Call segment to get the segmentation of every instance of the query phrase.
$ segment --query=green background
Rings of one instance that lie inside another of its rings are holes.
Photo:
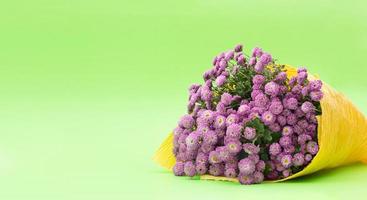
[[[202,74],[210,65],[213,56],[222,51],[231,48],[237,43],[243,43],[247,51],[258,45],[272,53],[280,62],[300,66],[307,66],[312,73],[316,73],[325,81],[346,94],[363,112],[367,114],[367,82],[366,78],[367,30],[367,4],[365,0],[342,1],[320,0],[295,1],[289,0],[254,0],[250,1],[232,0],[191,0],[181,1],[105,0],[101,1],[83,0],[14,0],[2,2],[0,6],[0,200],[51,200],[180,199],[266,199],[367,199],[367,166],[358,164],[324,172],[284,183],[243,186],[233,183],[193,180],[183,177],[176,177],[152,162],[151,158],[156,149],[186,109],[187,89],[190,83],[201,81]]]

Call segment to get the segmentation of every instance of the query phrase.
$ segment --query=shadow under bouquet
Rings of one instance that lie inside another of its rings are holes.
[[[203,179],[237,181],[243,184],[251,184],[260,183],[265,180],[280,181],[308,174],[322,169],[335,167],[367,159],[367,119],[352,103],[341,94],[312,75],[303,66],[297,69],[287,65],[277,64],[270,54],[259,48],[254,48],[250,55],[244,54],[242,45],[237,45],[234,49],[220,54],[213,59],[213,67],[204,73],[203,77],[204,81],[203,85],[195,84],[191,85],[189,89],[188,113],[182,116],[177,126],[160,147],[154,157],[159,164],[173,171],[176,176],[199,176]]]

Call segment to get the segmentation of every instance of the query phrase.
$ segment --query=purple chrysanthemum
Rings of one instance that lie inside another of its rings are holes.
[[[282,113],[283,109],[283,107],[282,103],[276,101],[274,102],[273,102],[270,104],[269,111],[273,113],[275,115],[280,115],[278,114]]]
[[[201,127],[201,125],[197,127],[197,132],[199,135],[203,135],[209,131],[210,131],[210,128],[206,125],[202,125]]]
[[[208,162],[208,154],[204,153],[198,153],[197,157],[196,158],[196,163],[199,164],[207,164]]]
[[[307,101],[303,103],[301,107],[301,110],[305,113],[309,113],[314,111],[315,109],[315,107],[311,102]]]
[[[307,144],[307,152],[308,152],[313,155],[316,155],[319,149],[318,145],[317,143],[313,141],[309,141]]]
[[[285,170],[285,168],[280,161],[279,162],[277,161],[275,163],[275,169],[280,172],[284,170]],[[281,157],[278,159],[277,160],[281,160],[281,159],[284,155],[285,154],[281,154],[277,157]]]
[[[266,65],[265,64],[261,62],[257,62],[254,67],[255,71],[258,73],[262,73]]]
[[[214,150],[214,146],[209,144],[203,143],[200,148],[201,152],[208,154],[212,151]]]
[[[241,151],[242,147],[241,142],[238,140],[230,140],[226,145],[226,147],[229,152],[233,154],[235,154]]]
[[[274,132],[279,132],[281,130],[281,126],[277,123],[272,123],[274,124],[269,125],[269,129]]]
[[[257,58],[261,57],[261,56],[263,53],[262,49],[258,47],[255,47],[252,51],[252,57],[259,57]]]
[[[251,160],[247,158],[243,158],[245,159],[240,160],[238,164],[239,172],[240,170],[241,174],[243,174],[247,175],[252,174],[255,170],[255,163]]]
[[[304,132],[304,128],[303,128],[297,124],[296,123],[293,127],[294,134],[295,133],[299,135],[303,133]]]
[[[292,156],[288,154],[287,154],[283,156],[282,156],[281,160],[280,160],[283,167],[288,168],[291,166],[292,166]]]
[[[221,160],[220,160],[218,151],[211,151],[209,154],[209,162],[212,164],[216,164],[221,162]]]
[[[284,128],[283,126],[282,135],[285,136],[289,136],[293,134],[293,130],[291,126],[285,126]]]
[[[219,159],[222,161],[220,162],[225,162],[229,159],[230,159],[231,156],[229,152],[225,146],[220,146],[222,147],[219,147],[215,150],[218,151]]]
[[[306,154],[305,156],[305,160],[306,162],[310,162],[312,159],[313,158],[311,154]]]
[[[298,100],[295,98],[291,97],[291,98],[286,99],[286,104],[284,106],[289,109],[292,110],[296,110],[298,106]]]
[[[227,93],[223,93],[221,96],[221,98],[220,102],[222,102],[225,106],[229,105],[232,101],[232,97],[233,98],[231,94]]]
[[[243,66],[245,66],[246,58],[242,55],[240,55],[237,60],[238,65]]]
[[[203,142],[207,144],[214,145],[217,143],[218,139],[217,134],[213,131],[211,130],[203,134]]]
[[[317,91],[321,90],[322,86],[322,81],[320,80],[314,80],[309,82],[309,87],[311,91]]]
[[[199,145],[199,135],[195,132],[190,133],[188,136],[187,135],[185,142],[186,140],[186,145],[188,149],[197,149]]]
[[[195,121],[191,115],[187,114],[183,116],[182,117],[180,120],[179,125],[184,128],[189,129],[191,129],[193,126],[195,122]]]
[[[276,81],[281,83],[285,81],[287,78],[287,74],[285,72],[281,72],[277,74],[275,80]]]
[[[293,156],[293,160],[292,161],[294,166],[302,166],[304,163],[304,155],[301,153],[297,153]]]
[[[173,131],[173,134],[176,136],[178,136],[183,133],[184,129],[180,127],[176,127]]]
[[[221,75],[217,77],[215,83],[216,81],[216,85],[219,86],[220,86],[224,85],[225,81],[226,83],[227,77],[223,75]]]
[[[263,93],[259,93],[258,96],[257,94],[254,100],[256,106],[259,107],[265,107],[268,102],[269,102],[269,98],[264,94]]]
[[[213,111],[209,110],[206,110],[202,112],[200,116],[201,118],[209,123],[212,123],[213,122],[215,117],[215,113]]]
[[[225,59],[221,59],[219,62],[219,66],[220,68],[224,68],[227,67],[227,63]]]
[[[272,56],[271,55],[267,53],[263,53],[261,56],[259,61],[265,65],[269,64],[272,60]]]
[[[238,114],[243,116],[249,113],[250,111],[250,107],[248,105],[244,104],[245,105],[241,105],[238,109],[238,113],[237,111]]]
[[[301,121],[300,119],[297,123],[297,125],[301,127],[303,129],[307,129],[308,125],[309,127],[309,122],[308,124],[307,120],[303,119]]]
[[[263,114],[266,110],[266,108],[264,107],[254,107],[252,108],[251,108],[250,112],[254,112],[259,114]]]
[[[265,88],[265,93],[271,96],[273,96],[273,97],[278,95],[279,93],[279,85],[277,83],[270,81],[272,82],[267,82],[269,83],[265,84],[264,90]]]
[[[283,177],[285,177],[285,178],[290,176],[291,174],[291,170],[287,169],[283,170],[282,173]]]
[[[302,94],[302,86],[300,85],[295,85],[291,90],[291,92],[295,95],[300,96],[298,95]]]
[[[241,136],[242,126],[238,124],[230,124],[232,125],[228,126],[226,133],[226,135],[232,138],[239,138],[240,134]]]
[[[176,163],[173,168],[174,175],[179,176],[183,176],[185,174],[184,169],[184,163],[182,162],[176,162]]]
[[[283,115],[278,115],[277,118],[277,122],[282,126],[286,125],[287,122],[286,117],[282,116]]]
[[[204,85],[203,87],[202,85],[201,92],[201,99],[205,101],[210,101],[212,97],[212,93],[208,86]]]
[[[254,179],[252,175],[250,175],[241,173],[238,175],[238,179],[241,184],[245,185],[249,185],[254,183]]]
[[[246,153],[250,155],[254,154],[258,154],[260,150],[260,148],[254,144],[250,143],[244,143],[243,145],[243,149]]]
[[[213,71],[212,70],[208,70],[203,74],[203,78],[205,81],[210,79],[213,74]]]
[[[297,140],[299,144],[306,144],[306,142],[312,140],[312,137],[310,135],[304,134],[302,134],[298,136]]]
[[[246,127],[243,133],[243,137],[248,140],[253,140],[256,136],[256,129],[250,127]]]
[[[237,173],[236,168],[228,168],[226,169],[225,170],[224,175],[227,177],[231,178],[235,178],[237,175]]]
[[[261,172],[265,170],[266,165],[264,161],[263,160],[259,160],[261,161],[257,162],[256,166],[256,170],[258,171],[262,171]]]
[[[287,118],[287,124],[292,125],[296,124],[297,122],[297,116],[294,114],[292,113],[288,115]]]
[[[228,159],[225,163],[225,167],[226,169],[230,168],[234,168],[237,169],[238,167],[238,161],[236,157],[232,157]]]
[[[191,161],[187,161],[184,166],[184,169],[185,175],[190,176],[190,177],[195,176],[196,172],[196,168],[194,163]]]
[[[214,165],[210,165],[209,169],[209,173],[214,176],[219,176],[223,174],[224,173],[224,169],[223,165],[219,164],[212,164]]]
[[[262,90],[253,88],[252,92],[251,93],[251,98],[254,100],[255,99],[257,95],[262,94]]]
[[[243,45],[241,44],[239,44],[235,46],[234,51],[237,52],[241,52],[243,48]]]
[[[231,60],[232,58],[233,60],[234,55],[234,51],[228,51],[225,55],[224,59],[227,61]]]
[[[204,175],[207,171],[208,170],[206,164],[197,164],[196,167],[196,173],[199,175]]]
[[[253,84],[256,85],[262,85],[265,81],[265,77],[262,75],[255,75],[252,79]]]
[[[278,143],[274,143],[269,146],[269,151],[270,155],[274,155],[275,156],[277,155],[281,152],[282,148],[281,150],[281,145]]]
[[[269,125],[275,122],[276,118],[270,111],[267,111],[263,113],[261,117],[261,118],[265,125]]]
[[[224,129],[226,126],[226,118],[224,116],[220,115],[218,115],[215,120],[214,123],[214,128],[219,129]]]
[[[254,183],[259,183],[263,182],[264,178],[264,176],[262,172],[256,171],[255,171],[253,175]]]
[[[251,57],[249,61],[249,65],[252,66],[256,64],[256,58],[255,57]]]
[[[302,96],[305,97],[309,94],[309,87],[308,86],[304,86],[301,91]]]
[[[322,99],[323,95],[324,94],[320,91],[314,91],[310,92],[310,94],[311,100],[316,101],[320,101]]]
[[[307,72],[300,72],[299,74],[298,72],[297,79],[297,83],[299,84],[303,84],[307,78],[308,76]]]
[[[223,129],[216,129],[215,132],[218,138],[220,139],[224,137],[226,133],[227,132]]]
[[[230,114],[226,119],[226,125],[229,126],[233,124],[238,123],[239,119],[237,115],[235,114]]]
[[[226,114],[226,110],[227,112],[226,107],[222,102],[219,102],[215,108],[215,109],[217,112],[217,113],[222,115]]]
[[[282,147],[286,147],[292,144],[292,140],[291,137],[287,136],[282,136],[279,141],[279,143]]]
[[[291,145],[290,145],[288,146],[287,146],[283,148],[283,152],[287,154],[291,154],[295,152],[295,146]]]
[[[247,158],[251,159],[256,165],[259,161],[260,159],[260,156],[257,154],[250,154],[250,156],[249,154]]]

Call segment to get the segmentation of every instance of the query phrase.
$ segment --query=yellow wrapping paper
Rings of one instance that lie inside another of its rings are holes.
[[[324,96],[321,101],[322,115],[317,117],[318,123],[318,137],[319,151],[310,164],[306,166],[303,170],[286,178],[274,181],[276,182],[291,179],[313,173],[323,169],[332,168],[360,161],[367,163],[367,119],[345,96],[328,85],[324,83],[322,89]],[[171,170],[175,163],[175,157],[173,154],[173,135],[171,132],[169,135],[161,145],[154,156],[154,160],[158,162],[161,166]],[[219,177],[208,175],[204,175],[199,178],[210,180],[222,180],[239,182],[238,180],[233,178]],[[286,66],[288,78],[296,75],[296,69],[290,66]],[[312,76],[309,76],[309,80],[316,79]]]

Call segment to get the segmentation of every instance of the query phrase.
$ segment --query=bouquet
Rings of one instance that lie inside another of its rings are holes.
[[[260,48],[254,48],[250,55],[244,54],[242,45],[237,45],[234,49],[220,54],[213,59],[213,67],[204,73],[203,77],[204,81],[202,85],[194,84],[189,87],[188,113],[182,116],[177,126],[157,151],[154,159],[163,166],[173,171],[175,176],[198,176],[202,179],[237,181],[243,184],[253,184],[260,183],[265,180],[280,181],[308,174],[322,169],[335,167],[354,162],[367,160],[367,119],[350,101],[320,80],[308,73],[307,69],[303,67],[296,69],[288,65],[278,64],[269,53],[265,52]]]

